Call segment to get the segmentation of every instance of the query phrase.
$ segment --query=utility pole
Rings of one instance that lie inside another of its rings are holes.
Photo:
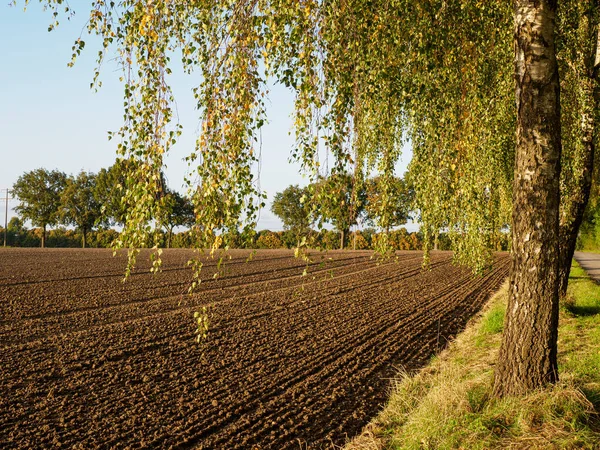
[[[4,234],[4,241],[3,246],[6,247],[7,245],[7,228],[8,206],[9,194],[9,190],[10,189],[6,188],[5,207],[5,215]]]

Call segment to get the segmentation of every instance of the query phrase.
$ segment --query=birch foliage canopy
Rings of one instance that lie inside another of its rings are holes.
[[[426,235],[446,227],[454,239],[459,260],[481,269],[489,262],[491,239],[509,220],[515,129],[512,69],[512,11],[510,2],[499,0],[329,0],[129,0],[113,1],[93,0],[87,30],[102,39],[97,67],[107,58],[118,57],[124,89],[124,125],[114,135],[121,158],[138,160],[130,173],[124,201],[130,206],[119,245],[132,249],[152,244],[152,218],[160,215],[160,173],[164,155],[175,143],[182,130],[174,119],[169,73],[175,63],[199,81],[194,91],[201,127],[194,151],[189,155],[190,173],[188,182],[196,216],[195,232],[198,246],[216,249],[227,246],[225,229],[253,228],[264,197],[258,186],[256,172],[259,159],[258,135],[266,119],[267,80],[281,82],[295,93],[294,126],[297,140],[292,155],[314,182],[327,173],[378,174],[383,199],[392,192],[393,170],[404,142],[411,140],[414,156],[410,169],[416,193],[416,203]],[[62,0],[41,0],[58,18],[71,12]],[[73,62],[85,46],[84,40],[78,39],[73,48]],[[328,168],[328,157],[335,162]]]

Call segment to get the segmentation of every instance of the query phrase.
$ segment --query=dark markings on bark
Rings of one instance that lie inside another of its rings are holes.
[[[499,396],[521,394],[557,380],[558,277],[559,183],[561,147],[559,78],[554,41],[556,2],[547,1],[515,0],[515,50],[517,125],[512,227],[513,245],[509,298],[502,344],[495,376],[494,393]]]

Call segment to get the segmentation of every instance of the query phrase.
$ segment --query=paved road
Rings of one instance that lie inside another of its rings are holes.
[[[600,282],[600,254],[596,253],[579,252],[575,252],[574,257],[581,267],[585,269],[589,276]]]

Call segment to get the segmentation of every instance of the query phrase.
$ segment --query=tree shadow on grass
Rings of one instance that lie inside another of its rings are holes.
[[[587,306],[569,305],[567,308],[569,312],[576,316],[592,316],[600,314],[600,305],[591,306]]]

